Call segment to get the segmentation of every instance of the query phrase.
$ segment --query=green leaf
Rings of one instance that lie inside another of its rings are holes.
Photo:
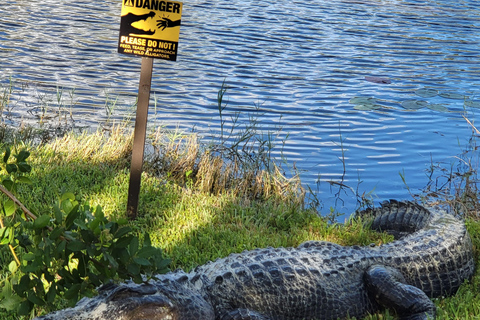
[[[17,265],[16,261],[11,261],[9,265],[8,264],[8,268],[10,272],[10,273],[14,274],[17,270],[18,269],[18,265]]]
[[[137,257],[142,258],[148,258],[157,254],[158,254],[158,249],[150,246],[149,247],[145,247],[143,248],[138,252]]]
[[[5,216],[10,216],[14,214],[16,210],[16,206],[14,202],[12,200],[8,200],[4,202],[3,207]]]
[[[95,236],[91,230],[81,230],[80,232],[85,243],[90,243],[95,242],[97,238]]]
[[[129,223],[129,220],[125,218],[119,218],[117,221],[117,222],[120,226],[125,225]]]
[[[32,168],[30,165],[24,162],[21,162],[17,164],[18,168],[19,171],[23,173],[27,173],[31,172]]]
[[[110,221],[106,224],[105,225],[105,229],[109,229],[111,234],[115,234],[118,229],[119,226],[118,223]]]
[[[144,247],[151,247],[151,241],[150,236],[147,232],[145,235],[144,244],[143,243]]]
[[[160,273],[165,273],[169,271],[168,265],[171,263],[171,259],[164,259],[162,258],[161,262],[156,264],[157,272]]]
[[[48,291],[46,295],[46,298],[47,302],[52,303],[54,302],[56,295],[56,287],[54,283],[53,283]]]
[[[13,187],[14,183],[13,181],[7,178],[3,180],[2,183],[5,187],[7,190],[11,191]]]
[[[23,300],[22,298],[17,295],[10,295],[8,296],[4,297],[0,303],[0,308],[3,308],[10,311],[17,309],[20,304]]]
[[[70,285],[74,280],[71,274],[68,270],[64,269],[60,269],[56,272],[58,272],[58,275],[62,278],[61,282],[62,281],[63,288],[64,288],[68,285],[66,284]]]
[[[9,147],[6,147],[5,149],[5,153],[3,158],[3,162],[6,164],[7,163],[9,158],[11,154],[11,151]]]
[[[46,214],[41,216],[36,219],[35,220],[33,226],[34,229],[40,229],[46,227],[50,221],[50,216]]]
[[[27,253],[22,256],[22,260],[27,261],[33,261],[35,258],[35,254],[30,252],[28,253]]]
[[[131,257],[128,251],[123,249],[116,249],[118,250],[114,250],[112,253],[121,263],[125,265],[130,261]]]
[[[62,201],[61,200],[60,206],[61,210],[68,214],[71,213],[75,206],[74,202],[69,199],[67,199]]]
[[[133,258],[134,262],[140,265],[145,266],[151,266],[151,265],[150,261],[144,258]]]
[[[31,291],[28,295],[28,300],[32,302],[32,303],[36,305],[41,306],[45,305],[45,304],[44,300],[37,296],[38,295]]]
[[[49,282],[49,283],[53,285],[53,283],[55,279],[55,275],[53,275],[50,273],[49,272],[45,272],[44,274],[45,280]]]
[[[128,235],[130,236],[123,237],[119,239],[115,242],[115,247],[118,248],[125,248],[129,245],[132,240],[134,236],[132,235]]]
[[[120,238],[124,235],[127,234],[132,231],[132,228],[127,226],[128,227],[123,227],[118,230],[114,235],[115,238]]]
[[[8,238],[10,243],[13,243],[15,237],[14,233],[14,229],[12,228],[7,228],[8,230]]]
[[[30,185],[33,184],[32,180],[29,178],[24,176],[20,176],[19,178],[18,176],[17,182]]]
[[[87,230],[88,228],[85,221],[86,220],[78,219],[74,221],[75,225],[80,229],[83,230]]]
[[[23,275],[17,285],[14,285],[15,292],[20,296],[22,297],[26,297],[26,295],[29,291],[31,287],[30,288],[30,283],[31,281],[29,275],[25,274],[26,275]]]
[[[56,247],[54,253],[56,258],[57,257],[63,257],[66,246],[66,240],[62,240],[58,246]]]
[[[73,240],[67,244],[67,249],[72,250],[70,251],[75,252],[85,249],[86,247],[85,243],[82,242],[77,240]]]
[[[129,246],[129,251],[131,255],[135,255],[138,250],[139,245],[139,241],[137,237],[134,237],[130,243]]]
[[[7,164],[6,167],[7,172],[10,174],[18,171],[17,165],[15,164]]]
[[[80,288],[81,284],[77,283],[75,284],[74,284],[64,293],[64,297],[68,300],[77,300],[78,296],[78,292]]]
[[[25,162],[26,159],[30,156],[30,152],[26,150],[21,150],[17,156],[16,154],[17,162]]]
[[[64,232],[63,228],[59,227],[55,228],[50,234],[49,237],[51,240],[55,240],[59,238],[63,233]]]
[[[7,232],[7,227],[2,227],[4,228],[0,228],[0,238],[1,238],[5,237],[7,233],[6,230]]]
[[[21,315],[25,315],[23,316],[29,315],[29,314],[33,308],[33,304],[29,301],[28,300],[24,300],[23,303],[22,301],[18,310],[18,314]]]
[[[81,255],[74,257],[78,259],[78,266],[79,276],[83,278],[84,277],[86,276],[88,269],[88,258],[83,254],[79,254]]]
[[[97,218],[94,218],[89,224],[89,229],[93,231],[95,235],[99,236],[98,235],[101,231],[99,227],[101,220]]]
[[[0,245],[5,245],[10,243],[10,239],[8,237],[4,237],[0,242]]]
[[[100,221],[104,219],[104,214],[101,206],[99,204],[96,208],[94,215],[96,219],[99,219]]]
[[[63,214],[59,207],[55,205],[54,208],[55,221],[58,225],[59,224],[62,222],[63,218]]]
[[[61,202],[62,202],[66,200],[75,201],[75,195],[73,193],[69,192],[62,194],[61,199],[60,198]]]
[[[136,264],[132,263],[127,266],[127,271],[132,274],[135,275],[139,275],[140,273],[140,267]]]
[[[113,257],[109,254],[105,253],[104,256],[108,261],[113,268],[117,269],[119,265],[118,264]]]
[[[65,223],[65,224],[68,230],[71,226],[72,226],[75,219],[79,216],[78,205],[76,207],[72,208],[67,216]]]
[[[35,260],[26,266],[22,267],[22,271],[28,274],[29,273],[36,273],[40,271],[41,271],[42,267],[36,260],[38,259],[36,258]]]
[[[100,254],[100,250],[97,249],[93,246],[87,246],[86,249],[86,251],[88,255],[94,257],[92,256],[96,256]]]

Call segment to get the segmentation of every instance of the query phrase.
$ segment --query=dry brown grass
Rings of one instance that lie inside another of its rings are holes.
[[[198,191],[216,195],[224,192],[228,192],[240,197],[252,199],[265,199],[276,197],[303,206],[305,198],[305,191],[301,184],[299,176],[295,174],[289,178],[282,171],[281,167],[270,158],[268,153],[256,150],[253,140],[246,141],[249,147],[245,148],[245,144],[237,147],[249,152],[244,152],[234,147],[201,145],[197,134],[182,134],[177,131],[169,132],[160,128],[150,137],[154,152],[149,158],[149,169],[185,187],[192,187]],[[255,154],[261,156],[254,159],[248,155]]]
[[[109,132],[97,131],[93,133],[89,133],[85,132],[81,134],[76,134],[72,132],[66,134],[61,137],[57,138],[46,144],[42,150],[51,155],[49,159],[53,161],[69,162],[73,163],[82,162],[87,162],[93,165],[100,163],[110,163],[114,162],[118,163],[118,160],[122,159],[126,162],[130,158],[133,144],[133,135],[131,131],[122,126],[114,126]]]

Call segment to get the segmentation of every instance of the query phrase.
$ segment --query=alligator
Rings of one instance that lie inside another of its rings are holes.
[[[361,211],[357,215],[369,220],[372,228],[393,234],[396,241],[376,246],[345,246],[323,241],[308,241],[295,248],[265,248],[237,253],[197,267],[189,273],[179,270],[160,275],[154,280],[140,284],[129,282],[118,284],[107,284],[100,288],[98,297],[81,299],[75,307],[59,311],[37,318],[44,320],[98,320],[117,319],[188,320],[192,319],[217,320],[296,320],[307,319],[330,320],[355,318],[359,319],[387,308],[392,309],[400,320],[435,319],[436,309],[430,298],[442,297],[454,294],[462,283],[474,273],[474,262],[471,239],[463,222],[452,215],[437,209],[428,209],[416,203],[391,200],[382,203],[380,207]]]

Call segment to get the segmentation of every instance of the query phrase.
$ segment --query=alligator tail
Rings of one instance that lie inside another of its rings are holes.
[[[425,227],[431,219],[431,214],[429,210],[413,202],[408,201],[402,202],[394,200],[384,201],[380,207],[367,209],[356,213],[356,216],[365,220],[369,225],[371,229],[383,232],[387,232],[395,237],[395,239],[399,239],[405,236],[415,232]]]

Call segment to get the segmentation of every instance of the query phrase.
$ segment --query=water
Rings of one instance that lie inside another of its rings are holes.
[[[373,192],[376,201],[411,198],[399,174],[403,174],[411,190],[417,190],[429,183],[428,170],[432,164],[457,165],[456,155],[462,151],[471,135],[471,127],[462,116],[465,112],[472,123],[477,119],[480,82],[479,52],[480,30],[480,8],[475,0],[403,1],[399,0],[263,1],[193,1],[184,2],[177,62],[155,60],[149,124],[197,131],[206,136],[219,131],[217,93],[224,81],[228,84],[226,116],[241,111],[240,121],[248,120],[248,113],[259,116],[262,129],[278,134],[279,141],[288,137],[283,147],[279,142],[275,154],[286,156],[288,167],[300,169],[303,182],[317,191],[326,212],[331,205],[344,212],[354,211],[357,203],[354,194]],[[92,126],[130,114],[137,94],[141,58],[117,54],[117,45],[121,1],[92,1],[13,0],[0,3],[0,81],[7,87],[10,75],[24,89],[13,98],[10,120],[37,121],[38,110],[72,112],[77,125]],[[373,97],[383,108],[375,110],[357,110],[351,102],[354,97]],[[444,106],[409,110],[401,106],[412,99]],[[57,88],[63,88],[63,97],[72,108],[58,109]],[[437,90],[440,95],[427,98],[414,93],[424,88]],[[387,83],[375,83],[378,78],[388,79]]]

